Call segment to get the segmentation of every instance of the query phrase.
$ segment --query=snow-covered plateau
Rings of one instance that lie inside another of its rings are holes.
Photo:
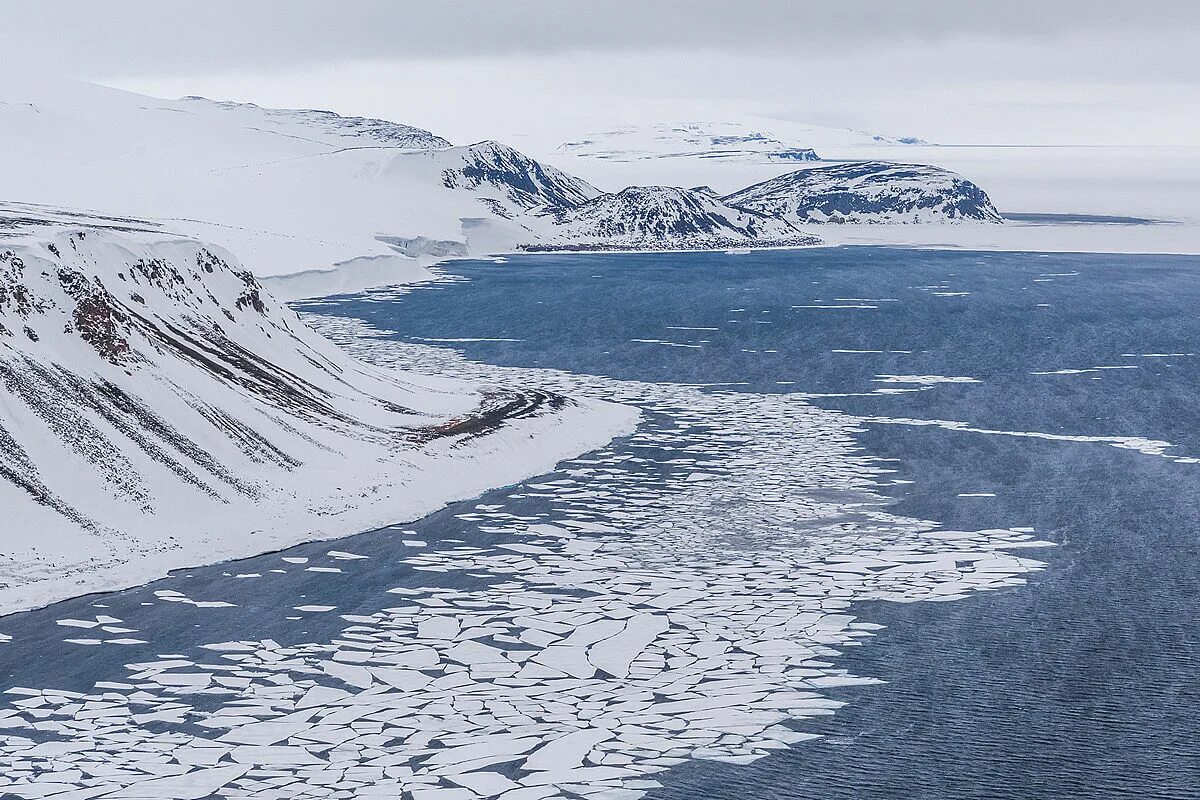
[[[9,206],[0,215],[0,504],[6,515],[0,530],[0,614],[28,608],[79,594],[134,585],[161,576],[171,569],[235,558],[423,516],[448,502],[528,477],[632,429],[637,413],[627,407],[513,386],[481,385],[360,364],[306,326],[227,251],[138,221]]]
[[[912,137],[892,137],[846,129],[824,127],[784,121],[747,117],[741,122],[715,121],[664,122],[642,125],[623,125],[609,130],[587,134],[573,141],[561,143],[555,150],[567,156],[621,162],[630,162],[663,159],[705,158],[719,161],[764,164],[793,161],[818,161],[822,155],[818,149],[828,145],[892,145],[925,144],[922,140]]]

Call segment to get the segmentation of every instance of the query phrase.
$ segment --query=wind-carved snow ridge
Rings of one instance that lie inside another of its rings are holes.
[[[315,538],[343,535],[426,514],[451,501],[546,470],[561,458],[600,444],[631,427],[635,412],[608,404],[577,400],[517,385],[487,387],[413,373],[383,370],[357,363],[306,326],[293,311],[275,301],[229,253],[196,241],[134,230],[129,220],[123,233],[86,227],[81,215],[47,214],[35,220],[27,210],[0,214],[0,351],[0,505],[7,515],[0,531],[0,613],[99,589],[119,588],[162,576],[168,569],[253,554]]]
[[[956,173],[935,166],[869,161],[798,170],[740,190],[723,198],[726,203],[777,216],[794,224],[825,223],[907,223],[968,221],[998,223],[1004,220],[983,190]]]
[[[890,513],[873,488],[888,473],[854,444],[857,419],[779,395],[721,392],[469,363],[450,350],[375,339],[380,333],[346,318],[308,318],[323,332],[368,362],[414,366],[471,380],[511,382],[515,373],[544,391],[617,398],[640,406],[644,421],[632,438],[566,462],[552,475],[464,507],[458,519],[495,539],[480,546],[419,541],[397,530],[402,563],[431,575],[427,586],[395,588],[375,613],[343,616],[346,625],[334,639],[284,646],[270,640],[214,642],[197,654],[129,665],[130,675],[81,696],[47,689],[15,687],[7,710],[0,704],[0,791],[21,798],[44,797],[46,783],[94,796],[129,797],[324,798],[332,795],[515,800],[567,797],[635,799],[658,785],[664,771],[695,758],[746,764],[811,737],[803,720],[837,710],[826,689],[873,682],[837,668],[838,650],[865,642],[877,626],[855,621],[853,604],[861,600],[947,601],[1018,584],[1041,563],[1014,555],[1013,549],[1042,545],[1026,530],[956,531]],[[347,581],[360,561],[345,557],[338,566]],[[335,613],[310,602],[305,613]]]

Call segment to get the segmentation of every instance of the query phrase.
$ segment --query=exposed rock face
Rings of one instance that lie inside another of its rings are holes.
[[[474,190],[487,185],[498,189],[514,204],[522,210],[561,210],[575,207],[599,195],[600,191],[585,181],[538,162],[512,148],[494,141],[486,141],[455,149],[450,152],[461,155],[461,163],[453,163],[442,171],[442,181],[445,188]]]
[[[604,195],[556,215],[556,227],[543,242],[526,246],[530,250],[599,249],[703,249],[748,246],[786,246],[817,243],[815,237],[806,236],[785,221],[749,210],[731,207],[703,192],[673,187],[628,187],[619,193]]]
[[[722,198],[726,203],[777,216],[794,224],[821,223],[907,223],[968,221],[998,223],[1004,221],[983,189],[957,174],[934,166],[872,162],[862,162],[799,170],[749,187]]]

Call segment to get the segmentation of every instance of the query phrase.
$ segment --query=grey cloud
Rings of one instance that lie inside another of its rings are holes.
[[[4,62],[9,69],[53,67],[82,77],[133,77],[145,75],[194,74],[316,64],[359,58],[404,59],[667,49],[718,50],[742,53],[845,52],[847,57],[881,44],[891,47],[960,39],[1038,40],[1055,37],[1091,35],[1137,41],[1150,48],[1162,36],[1200,29],[1200,4],[1189,0],[1036,0],[973,1],[969,0],[831,0],[822,3],[805,0],[548,0],[286,0],[108,0],[104,2],[4,0]]]

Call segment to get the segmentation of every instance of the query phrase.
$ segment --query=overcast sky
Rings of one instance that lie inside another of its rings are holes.
[[[47,70],[168,97],[188,94],[387,117],[427,127],[457,140],[520,135],[562,140],[612,122],[720,118],[758,114],[955,143],[1200,144],[1200,60],[1194,52],[1200,29],[1200,3],[1193,0],[1039,0],[904,0],[790,0],[341,0],[332,3],[313,0],[106,0],[102,3],[0,0],[4,15],[4,69]]]

